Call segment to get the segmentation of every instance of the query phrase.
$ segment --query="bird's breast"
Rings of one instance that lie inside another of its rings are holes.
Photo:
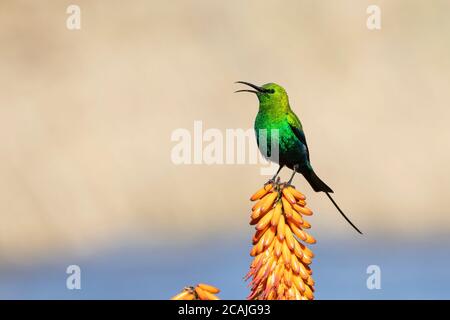
[[[267,157],[273,157],[272,150],[275,146],[274,142],[277,144],[279,155],[279,162],[285,164],[303,162],[307,157],[307,153],[306,149],[293,132],[286,118],[287,117],[276,117],[265,114],[258,114],[255,120],[255,132],[259,148],[262,154]]]
[[[292,144],[294,143],[293,138],[293,134],[288,123],[286,119],[282,119],[274,117],[270,117],[266,115],[262,114],[258,114],[255,120],[255,126],[254,126],[259,148],[267,148],[270,150],[272,144],[275,142],[278,144],[279,149],[281,153],[289,148],[293,147]],[[267,144],[263,145],[264,141]]]

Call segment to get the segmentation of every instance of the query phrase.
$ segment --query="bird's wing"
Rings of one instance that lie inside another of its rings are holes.
[[[291,129],[295,135],[299,140],[305,147],[306,148],[308,161],[310,161],[309,149],[307,144],[305,135],[300,121],[296,115],[292,112],[287,113],[287,120],[289,124]]]

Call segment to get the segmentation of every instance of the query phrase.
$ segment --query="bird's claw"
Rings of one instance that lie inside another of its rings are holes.
[[[285,188],[290,187],[295,188],[295,186],[289,181],[285,182],[284,182],[280,184],[280,187]]]
[[[275,185],[279,185],[280,183],[280,177],[278,177],[275,179],[271,178],[271,179],[267,181],[264,185],[265,186],[270,184]]]

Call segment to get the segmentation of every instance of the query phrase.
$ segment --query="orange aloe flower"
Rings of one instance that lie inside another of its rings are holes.
[[[171,298],[171,300],[219,300],[219,298],[215,295],[221,291],[219,289],[211,285],[201,283],[196,286],[190,286],[186,287],[179,293]]]
[[[251,300],[314,300],[314,282],[310,265],[315,254],[304,244],[313,244],[317,241],[304,229],[308,229],[312,226],[305,220],[304,216],[312,215],[312,211],[306,207],[306,197],[293,187],[284,183],[277,182],[266,185],[255,193],[250,199],[257,202],[252,209],[250,224],[255,226],[256,232],[252,239],[253,245],[250,254],[254,258],[250,266],[250,270],[246,276],[246,280],[250,279],[251,294],[247,298]]]

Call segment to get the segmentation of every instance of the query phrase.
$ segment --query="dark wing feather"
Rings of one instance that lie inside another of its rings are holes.
[[[302,126],[298,118],[295,114],[291,113],[290,112],[287,116],[288,122],[290,126],[290,127],[294,134],[305,147],[307,152],[307,157],[308,161],[310,161],[310,157],[308,145],[307,144],[305,135],[302,129]]]

